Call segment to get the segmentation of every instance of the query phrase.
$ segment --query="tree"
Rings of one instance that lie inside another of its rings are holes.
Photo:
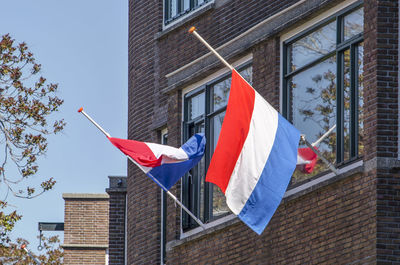
[[[58,88],[57,84],[50,83],[40,75],[41,67],[37,62],[25,43],[17,43],[7,34],[1,37],[0,46],[0,163],[0,188],[8,191],[5,198],[0,198],[0,242],[9,241],[8,234],[13,228],[15,223],[22,217],[15,211],[5,213],[7,206],[7,197],[9,193],[17,197],[31,199],[51,189],[55,183],[54,179],[50,178],[40,183],[39,187],[32,187],[25,184],[27,179],[37,173],[38,169],[37,159],[45,154],[47,150],[47,136],[61,132],[65,125],[65,121],[52,119],[52,114],[58,111],[63,101],[55,95]]]
[[[10,243],[8,246],[0,245],[0,264],[31,265],[36,263],[21,246],[24,245],[28,246],[29,244],[27,241],[19,238],[15,243]],[[42,264],[51,264],[56,265],[63,264],[63,249],[59,246],[59,242],[58,236],[53,236],[48,238],[42,237],[42,239],[46,253],[42,255],[37,255],[30,253]]]

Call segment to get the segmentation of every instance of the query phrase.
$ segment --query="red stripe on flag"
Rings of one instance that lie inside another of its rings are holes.
[[[139,164],[146,167],[155,167],[161,165],[162,155],[158,160],[149,147],[143,142],[136,141],[116,138],[111,137],[107,139],[109,139],[114,146],[121,150],[124,154],[129,156],[133,159]]]
[[[224,193],[228,184],[236,163],[239,157],[248,134],[254,107],[255,97],[255,90],[233,69],[230,93],[226,112],[217,145],[207,172],[206,181],[216,184]]]

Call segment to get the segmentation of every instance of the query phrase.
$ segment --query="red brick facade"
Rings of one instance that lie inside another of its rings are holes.
[[[65,201],[64,228],[64,241],[63,245],[64,251],[64,263],[69,265],[76,264],[106,264],[108,253],[108,237],[109,209],[108,194],[82,194],[64,193],[63,197]]]
[[[258,236],[238,220],[234,219],[195,234],[182,237],[180,209],[175,207],[172,201],[168,200],[167,245],[167,264],[387,264],[400,261],[400,166],[398,150],[398,84],[399,44],[398,1],[365,0],[356,2],[364,6],[364,115],[365,148],[358,166],[348,170],[337,176],[307,187],[298,192],[288,193],[262,235]],[[129,52],[129,108],[128,139],[157,142],[160,129],[168,127],[168,145],[180,146],[182,133],[182,89],[224,68],[213,56],[204,56],[207,52],[206,48],[192,36],[187,33],[189,26],[196,25],[199,33],[216,48],[220,47],[221,54],[231,62],[247,54],[252,53],[253,87],[279,110],[281,102],[281,36],[326,11],[356,1],[322,0],[279,0],[264,1],[216,0],[209,6],[167,29],[162,28],[163,10],[163,1],[130,1]],[[127,252],[128,264],[156,264],[160,262],[160,193],[158,187],[131,163],[128,167],[127,192],[128,208],[127,219]],[[180,196],[181,188],[179,183],[170,191]]]

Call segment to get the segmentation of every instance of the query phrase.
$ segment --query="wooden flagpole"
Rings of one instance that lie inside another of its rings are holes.
[[[195,27],[192,27],[187,31],[192,34],[197,38],[226,66],[231,70],[235,70],[233,66],[231,65],[210,45],[198,34]],[[304,135],[301,136],[302,139],[309,148],[313,150],[330,169],[334,174],[338,175],[338,172],[336,168],[325,158],[322,155],[312,144],[307,141]]]
[[[199,219],[188,209],[178,200],[176,196],[175,196],[158,181],[155,177],[150,174],[148,174],[149,177],[161,187],[161,189],[165,191],[174,201],[176,203],[189,215],[205,230],[206,228],[204,223]],[[82,106],[77,112],[81,113],[90,121],[104,134],[109,138],[111,137],[109,133],[108,133],[98,124],[85,112],[84,112]],[[130,156],[126,155],[127,158],[141,169],[146,174],[143,170],[134,159],[133,160]]]

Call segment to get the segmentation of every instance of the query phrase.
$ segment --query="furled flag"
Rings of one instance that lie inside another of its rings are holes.
[[[318,159],[318,155],[310,148],[306,147],[308,148],[299,148],[298,150],[297,165],[301,172],[308,174],[312,173],[316,164]],[[314,147],[314,148],[318,149],[315,147]]]
[[[214,183],[225,193],[227,205],[241,220],[258,234],[262,233],[281,201],[296,166],[297,158],[297,152],[300,136],[300,132],[285,119],[247,83],[234,69],[232,73],[231,89],[226,112],[219,139],[206,176],[206,181]]]
[[[200,161],[204,153],[206,141],[204,134],[197,133],[179,148],[158,144],[108,137],[112,144],[121,150],[126,155],[132,158],[136,162],[137,166],[151,178],[155,178],[168,190],[187,172]]]

